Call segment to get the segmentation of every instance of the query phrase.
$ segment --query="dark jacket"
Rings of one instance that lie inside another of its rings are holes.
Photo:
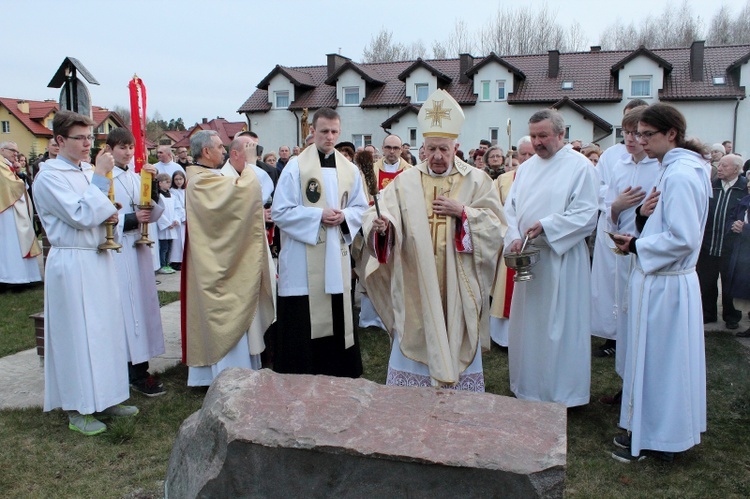
[[[731,231],[731,226],[735,220],[740,220],[744,221],[750,207],[750,195],[746,195],[741,200],[727,219],[726,230],[734,235],[734,242],[729,263],[729,287],[731,296],[735,298],[750,299],[750,223],[744,225],[741,234],[736,234]]]
[[[726,230],[727,222],[741,200],[748,195],[747,186],[747,180],[741,175],[725,195],[722,188],[722,181],[718,179],[712,183],[713,196],[709,199],[708,216],[706,223],[701,250],[713,256],[731,255],[732,245],[736,238],[734,233]],[[723,211],[719,203],[726,203]]]

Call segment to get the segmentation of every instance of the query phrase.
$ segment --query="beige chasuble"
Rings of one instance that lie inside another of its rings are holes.
[[[0,213],[8,209],[13,210],[20,247],[19,250],[23,258],[34,257],[41,253],[33,226],[33,217],[34,213],[33,206],[28,197],[24,181],[20,179],[6,162],[0,157]]]

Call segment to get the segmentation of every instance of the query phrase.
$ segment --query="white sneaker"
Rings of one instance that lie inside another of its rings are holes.
[[[103,433],[107,429],[106,425],[90,414],[83,415],[75,411],[69,411],[69,429],[79,432],[87,436],[91,436]]]

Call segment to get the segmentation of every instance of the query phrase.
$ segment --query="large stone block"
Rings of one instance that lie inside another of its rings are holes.
[[[387,387],[368,381],[319,376],[283,375],[266,370],[254,371],[231,369],[222,373],[209,390],[201,410],[188,417],[181,427],[171,454],[165,487],[167,498],[206,497],[386,497],[390,498],[489,497],[563,497],[566,460],[566,409],[562,405],[523,401],[500,396],[439,389]]]

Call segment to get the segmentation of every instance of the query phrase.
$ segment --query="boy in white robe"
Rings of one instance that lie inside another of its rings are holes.
[[[69,412],[69,429],[93,436],[106,431],[106,426],[96,416],[131,416],[139,413],[136,407],[119,405],[129,397],[126,340],[122,310],[113,258],[109,251],[98,252],[97,248],[105,239],[104,221],[117,222],[117,210],[107,195],[111,182],[105,175],[114,168],[114,160],[109,153],[102,154],[94,170],[85,161],[89,156],[94,137],[91,133],[92,120],[76,113],[59,111],[53,121],[53,132],[60,149],[58,157],[43,164],[34,184],[34,197],[41,221],[51,244],[45,275],[45,411],[61,408]]]

